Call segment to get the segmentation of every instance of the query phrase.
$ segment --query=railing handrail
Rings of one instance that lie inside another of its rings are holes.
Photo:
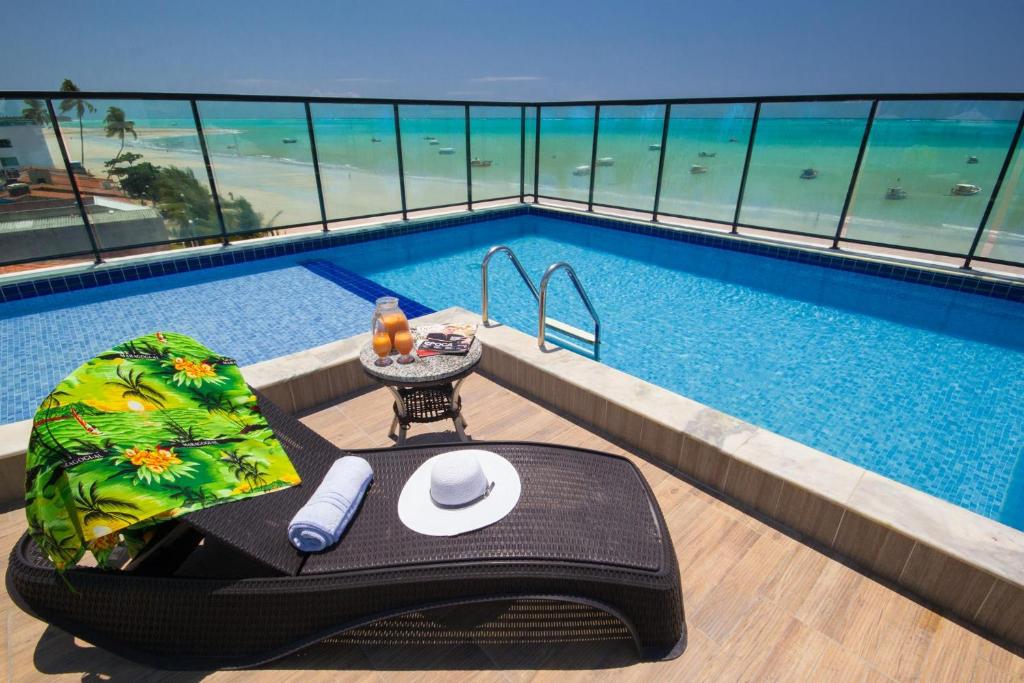
[[[704,97],[680,97],[594,100],[553,100],[547,101],[384,98],[288,95],[255,95],[231,93],[110,91],[79,91],[74,93],[74,98],[176,100],[225,101],[317,103],[436,105],[515,107],[609,106],[673,104],[731,104],[742,103],[829,102],[853,100],[895,100],[914,101],[937,100],[1024,100],[1024,92],[988,91],[984,92],[876,93],[834,93],[799,95],[763,95]],[[67,99],[70,93],[51,90],[0,90],[0,99],[36,98],[41,99]]]
[[[482,298],[481,314],[483,325],[489,325],[489,282],[488,278],[489,262],[495,254],[502,252],[506,254],[531,292],[535,300],[539,303],[540,295],[537,288],[510,247],[503,245],[495,245],[488,251],[481,263],[482,288],[481,292]]]
[[[600,319],[595,308],[572,266],[563,260],[550,265],[541,278],[538,314],[538,347],[543,351],[545,342],[547,319],[546,313],[547,291],[548,284],[552,276],[559,270],[565,270],[588,311],[594,323],[594,337],[593,346],[595,359],[599,359],[600,353]]]

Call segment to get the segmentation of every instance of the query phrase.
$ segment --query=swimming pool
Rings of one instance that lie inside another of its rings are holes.
[[[529,214],[297,255],[0,305],[0,354],[20,364],[4,364],[4,383],[33,384],[36,400],[12,408],[4,397],[0,422],[28,417],[40,397],[79,361],[121,339],[158,329],[172,329],[195,335],[247,364],[361,332],[367,325],[371,304],[302,263],[317,261],[352,271],[436,310],[453,305],[480,310],[479,263],[487,248],[500,242],[512,247],[536,281],[549,263],[565,259],[575,267],[602,317],[603,362],[700,402],[1015,527],[1024,527],[1024,306],[1009,301],[641,235]],[[491,273],[491,310],[493,318],[534,335],[536,310],[528,291],[504,259],[494,260]],[[588,330],[589,317],[561,274],[551,284],[549,315]]]

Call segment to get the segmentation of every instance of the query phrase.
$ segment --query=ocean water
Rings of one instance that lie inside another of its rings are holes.
[[[490,245],[511,245],[536,282],[550,262],[566,259],[577,270],[602,319],[602,362],[733,415],[1020,529],[1024,524],[1024,306],[1002,300],[599,228],[538,216],[521,216],[278,258],[0,304],[0,357],[13,360],[0,367],[0,423],[29,418],[49,389],[87,358],[125,339],[159,330],[175,330],[248,364],[351,336],[366,329],[372,309],[364,288],[321,275],[335,267],[346,269],[432,309],[456,306],[480,310],[480,262]],[[506,258],[491,263],[491,316],[534,336],[537,308]],[[566,278],[559,274],[551,283],[549,315],[586,330],[592,324]]]
[[[1022,107],[1021,103],[939,102],[883,102],[876,116],[843,237],[961,255],[969,249],[1008,149]],[[835,233],[869,110],[868,102],[765,104],[759,119],[740,219],[745,224],[832,238]],[[731,223],[752,123],[753,105],[673,105],[668,132],[660,210],[665,213]],[[313,104],[312,113],[329,215],[336,218],[399,210],[400,206],[394,121],[390,105]],[[295,103],[221,103],[199,103],[209,149],[216,159],[259,158],[295,165],[269,178],[258,174],[229,189],[244,196],[267,186],[305,198],[313,187],[309,139],[303,108]],[[602,106],[597,158],[609,160],[593,170],[596,203],[645,210],[653,209],[664,110],[662,106]],[[400,106],[407,200],[411,209],[466,201],[465,120],[462,106]],[[590,165],[595,122],[592,107],[545,107],[542,111],[537,191],[548,196],[586,202],[592,177],[583,167]],[[491,164],[472,168],[473,200],[519,195],[520,124],[518,107],[472,107],[470,130],[473,157]],[[978,254],[1005,260],[1024,260],[1024,158],[1018,150]],[[192,120],[169,103],[164,117],[153,103],[119,102],[138,129],[162,129],[162,136],[132,143],[195,155],[199,152]],[[525,190],[532,192],[535,120],[528,109]],[[973,184],[981,190],[970,197],[951,194],[954,184]],[[91,129],[102,128],[102,106],[84,124]],[[886,199],[888,189],[902,187],[906,199]],[[801,178],[804,169],[815,169],[814,179]],[[288,220],[302,212],[292,208]]]

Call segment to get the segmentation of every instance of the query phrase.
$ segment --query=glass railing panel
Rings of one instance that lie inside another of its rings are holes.
[[[1019,264],[1024,264],[1024,137],[1022,137],[1015,151],[981,238],[975,253],[976,258],[991,259]]]
[[[0,99],[0,264],[90,253],[91,245],[59,148],[44,100]],[[66,126],[77,125],[77,117],[74,122],[69,120],[62,122]],[[75,155],[81,152],[69,150],[69,154]]]
[[[470,131],[472,194],[474,202],[520,195],[520,159],[521,119],[519,106],[494,106],[490,107],[470,107]]]
[[[217,189],[228,233],[267,231],[284,226],[321,222],[310,143],[304,105],[298,102],[199,101],[198,106]]]
[[[752,103],[741,104],[673,105],[670,114],[659,208],[659,212],[682,216],[731,223],[733,219],[751,127],[754,108]],[[656,146],[648,151],[651,156],[657,156],[659,152]]]
[[[740,223],[827,237],[834,236],[849,187],[871,106],[871,101],[769,103],[761,108],[740,215]]]
[[[220,229],[190,103],[185,101],[91,99],[82,103],[82,118],[78,118],[78,100],[53,101],[58,113],[71,119],[60,123],[67,139],[69,156],[82,164],[75,177],[102,250],[108,251],[164,242],[181,242],[196,245],[219,240]]]
[[[659,154],[650,148],[660,146],[664,121],[665,105],[647,105],[643,106],[602,106],[598,129],[598,144],[594,183],[594,203],[646,211],[653,210],[657,179]]]
[[[403,105],[399,107],[406,193],[408,210],[412,210],[467,202],[465,107],[453,105]]]
[[[401,201],[393,110],[392,105],[360,104],[312,104],[311,108],[326,212],[328,221],[401,211]]]
[[[553,198],[587,202],[589,195],[591,162],[594,128],[595,106],[573,106],[569,107],[541,107],[541,133],[539,183],[539,195]]]
[[[524,195],[533,195],[535,188],[535,181],[536,135],[536,128],[537,124],[536,115],[536,108],[528,106],[525,109],[525,137],[524,190]]]
[[[1022,104],[1018,102],[946,101],[888,101],[880,103],[872,128],[846,225],[841,236],[850,239],[963,255],[969,250],[1020,117]]]

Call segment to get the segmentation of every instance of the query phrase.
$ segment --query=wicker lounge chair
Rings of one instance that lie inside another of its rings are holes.
[[[245,667],[261,664],[338,634],[352,642],[546,642],[632,638],[644,659],[670,659],[682,653],[686,640],[679,575],[673,546],[653,493],[633,464],[624,458],[580,449],[525,443],[452,444],[359,451],[375,467],[376,479],[342,542],[329,552],[305,556],[287,542],[285,526],[342,451],[260,396],[261,407],[306,485],[197,512],[169,524],[163,538],[121,571],[69,568],[62,579],[26,534],[13,549],[7,573],[7,591],[22,609],[98,646],[145,664],[178,669]],[[499,523],[461,536],[429,537],[412,533],[399,522],[395,504],[406,478],[426,459],[448,449],[483,445],[509,459],[521,473],[524,492],[516,508]]]

